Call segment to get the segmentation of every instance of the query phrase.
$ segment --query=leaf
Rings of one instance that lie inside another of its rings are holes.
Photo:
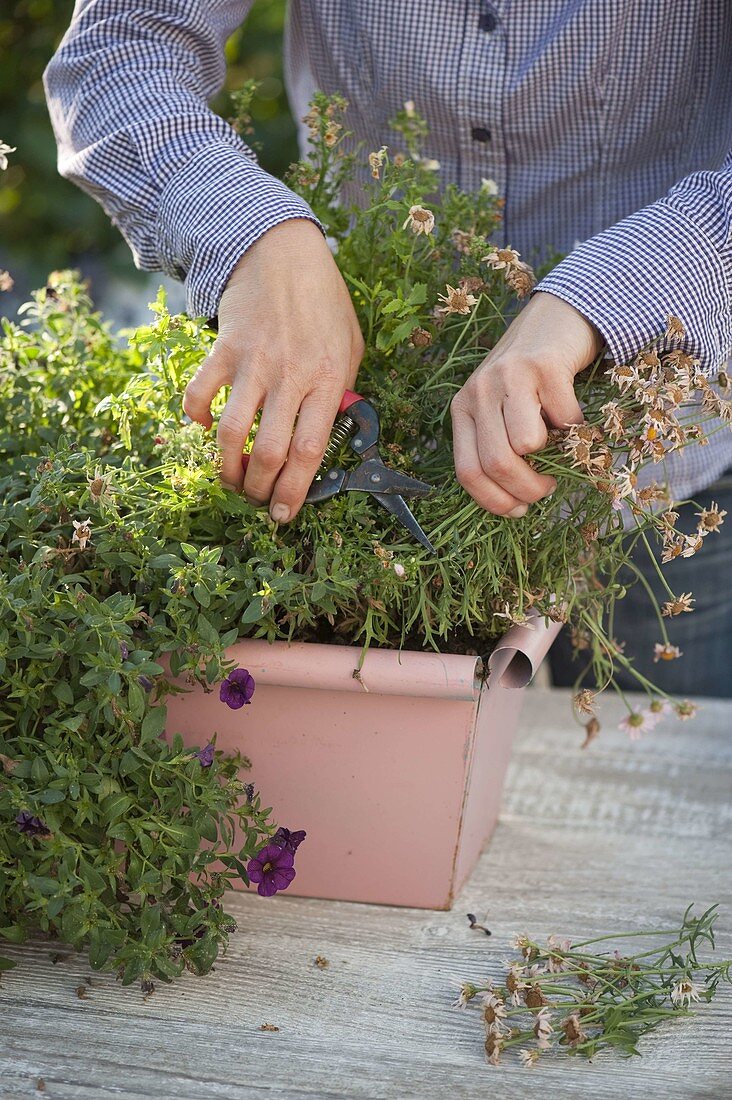
[[[256,596],[250,603],[241,616],[241,621],[243,624],[255,622],[261,619],[263,615],[263,609],[262,605],[263,599],[261,596]]]
[[[195,583],[193,589],[193,595],[200,605],[204,607],[209,607],[211,600],[210,594],[205,586],[200,583]]]
[[[142,721],[140,733],[142,743],[156,739],[161,735],[165,727],[167,716],[167,707],[164,705],[156,705],[149,710]]]
[[[39,796],[39,801],[44,804],[51,805],[63,802],[66,797],[66,791],[53,788],[46,788]]]
[[[122,816],[129,809],[134,805],[133,800],[130,796],[120,793],[110,795],[103,799],[100,806],[104,818],[107,823],[112,823]]]

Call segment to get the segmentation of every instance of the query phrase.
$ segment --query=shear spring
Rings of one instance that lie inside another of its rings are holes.
[[[353,432],[357,425],[355,421],[347,414],[343,414],[335,423],[331,435],[329,443],[325,451],[321,465],[321,470],[327,470],[331,461],[338,453],[346,441]]]

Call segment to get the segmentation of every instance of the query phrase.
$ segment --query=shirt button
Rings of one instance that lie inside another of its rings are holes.
[[[471,131],[471,136],[475,141],[485,143],[491,141],[491,131],[483,127],[474,127]]]
[[[494,32],[498,24],[498,19],[494,12],[487,10],[481,12],[478,23],[479,29],[485,32],[490,33]]]

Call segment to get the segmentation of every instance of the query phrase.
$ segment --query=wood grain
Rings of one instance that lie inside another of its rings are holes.
[[[189,976],[173,987],[160,986],[145,1000],[137,989],[122,989],[111,975],[92,974],[84,958],[60,948],[63,959],[54,965],[49,956],[60,949],[41,942],[6,949],[20,964],[0,985],[0,1097],[98,1098],[195,1100],[250,1097],[303,1098],[482,1098],[496,1094],[503,1100],[654,1097],[732,1098],[732,997],[728,988],[694,1017],[675,1021],[642,1042],[643,1058],[598,1057],[592,1065],[565,1057],[526,1071],[510,1059],[498,1069],[485,1065],[479,1013],[451,1008],[458,980],[499,977],[515,932],[587,936],[674,924],[689,901],[721,904],[717,955],[732,957],[732,703],[706,701],[695,723],[671,721],[633,745],[613,727],[621,712],[612,700],[603,704],[603,734],[589,751],[580,750],[581,732],[571,721],[568,693],[531,690],[510,772],[501,822],[475,873],[450,914],[288,898],[269,901],[237,894],[230,905],[242,928],[212,975],[200,980]],[[466,912],[485,918],[493,936],[469,930]],[[322,971],[313,962],[318,954],[330,961]],[[399,837],[405,859],[409,858],[408,838]],[[279,1032],[259,1031],[263,1023],[276,1024]],[[75,990],[91,979],[85,999]]]

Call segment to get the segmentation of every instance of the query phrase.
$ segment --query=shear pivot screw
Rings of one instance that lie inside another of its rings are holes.
[[[333,480],[337,479],[338,475],[337,471],[333,470],[329,472],[328,477],[332,480]]]
[[[379,483],[381,479],[380,475],[376,473],[373,473],[370,477],[371,482],[374,483]]]
[[[353,443],[353,447],[356,448],[360,448],[363,446],[363,442],[361,438],[359,437],[354,439]]]

